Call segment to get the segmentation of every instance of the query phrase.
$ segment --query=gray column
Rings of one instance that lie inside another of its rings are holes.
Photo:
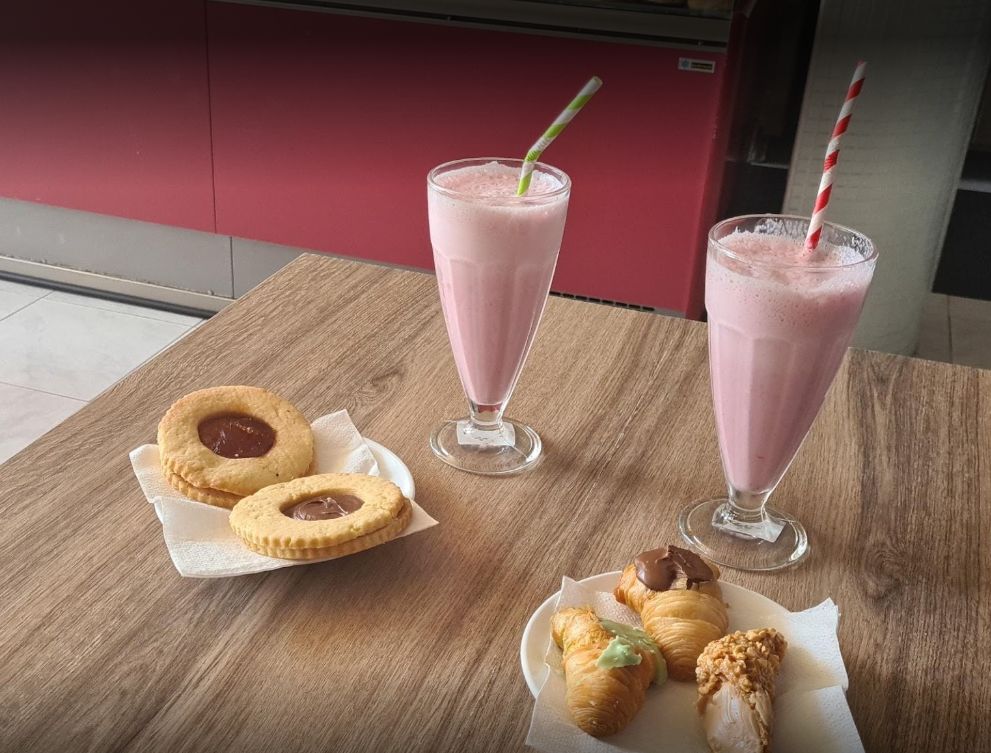
[[[854,341],[857,346],[909,355],[915,350],[923,302],[931,287],[991,55],[991,4],[984,0],[823,0],[784,204],[784,212],[809,216],[815,199],[826,145],[857,59],[869,61],[866,82],[842,145],[827,219],[856,228],[873,238],[881,254],[874,282]],[[991,248],[974,249],[974,253],[987,253],[991,264]]]

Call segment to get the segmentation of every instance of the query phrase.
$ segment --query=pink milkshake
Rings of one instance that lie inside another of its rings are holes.
[[[873,272],[873,264],[862,264],[862,255],[850,248],[824,243],[810,256],[801,241],[784,236],[743,232],[724,237],[720,243],[728,253],[710,253],[706,277],[706,303],[710,326],[709,347],[713,400],[722,459],[729,483],[740,492],[759,493],[771,490],[782,477],[813,422],[852,337]]]
[[[456,364],[468,398],[479,407],[500,406],[509,399],[537,328],[552,279],[563,234],[569,197],[561,181],[549,173],[536,170],[526,199],[515,197],[520,172],[515,168],[492,161],[487,164],[466,166],[436,176],[436,189],[429,192],[428,202],[430,231],[440,296]]]
[[[449,163],[432,170],[428,182],[428,209],[431,240],[442,307],[456,366],[470,405],[470,417],[458,423],[455,435],[447,438],[448,450],[436,446],[446,440],[435,438],[435,449],[444,459],[467,470],[472,458],[451,462],[450,453],[470,453],[473,446],[481,447],[487,453],[480,463],[492,466],[493,448],[508,448],[500,470],[477,472],[505,472],[521,459],[513,455],[539,453],[539,438],[527,427],[502,420],[502,413],[512,393],[540,321],[562,241],[571,183],[564,173],[544,165],[538,165],[526,196],[516,197],[519,174],[519,160],[478,159]],[[532,434],[530,448],[515,447],[528,437],[517,436],[522,432]]]
[[[826,222],[816,251],[809,252],[804,247],[808,218],[767,215],[732,218],[716,225],[710,230],[706,275],[706,305],[709,321],[709,361],[715,420],[728,494],[697,502],[684,509],[678,520],[683,537],[696,549],[716,562],[747,570],[773,570],[799,562],[809,550],[807,534],[797,519],[767,506],[767,500],[783,476],[812,425],[850,343],[878,258],[873,242],[861,233]]]

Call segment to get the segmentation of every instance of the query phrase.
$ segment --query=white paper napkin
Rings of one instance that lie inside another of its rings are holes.
[[[863,749],[844,694],[848,679],[837,642],[838,608],[829,600],[804,612],[768,615],[745,605],[730,609],[730,631],[772,626],[782,632],[790,643],[778,680],[773,737],[773,753],[861,753]],[[618,753],[668,751],[675,753],[710,753],[695,707],[696,685],[669,680],[662,686],[649,688],[645,706],[626,729],[605,739],[597,739],[582,732],[572,721],[565,702],[565,681],[561,666],[561,653],[550,639],[546,659],[549,670],[535,703],[526,745],[548,753]],[[591,606],[601,617],[641,626],[638,615],[616,601],[611,593],[595,591],[565,577],[556,610],[571,606]]]
[[[208,578],[233,576],[260,572],[291,566],[310,564],[324,560],[291,560],[267,557],[248,550],[229,526],[229,511],[182,497],[166,480],[162,472],[157,445],[149,444],[137,448],[129,454],[135,475],[148,501],[152,503],[162,523],[165,542],[176,569],[182,576]],[[354,472],[377,476],[381,474],[377,461],[345,410],[317,418],[311,425],[314,436],[314,473]],[[437,521],[413,501],[411,522],[398,537],[403,537],[437,525]]]

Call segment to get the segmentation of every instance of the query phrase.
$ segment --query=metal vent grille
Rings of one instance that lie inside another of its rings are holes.
[[[657,310],[651,307],[635,304],[626,303],[593,297],[555,291],[551,291],[551,295],[585,302],[589,302],[613,306],[640,311],[653,313]]]

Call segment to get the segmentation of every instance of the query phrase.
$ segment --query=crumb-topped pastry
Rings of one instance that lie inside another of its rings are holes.
[[[395,484],[382,478],[358,474],[341,473],[311,476],[267,487],[241,500],[234,506],[230,518],[230,526],[249,549],[268,556],[291,559],[330,558],[355,553],[390,540],[399,534],[410,521],[412,510],[410,503]]]
[[[775,681],[787,647],[786,639],[774,629],[763,628],[744,632],[735,632],[709,644],[698,658],[697,675],[699,695],[698,708],[710,747],[713,751],[740,751],[744,753],[766,753],[770,751]]]
[[[226,386],[200,390],[186,395],[171,406],[159,424],[157,440],[164,474],[171,485],[190,498],[218,506],[230,508],[240,499],[270,485],[294,479],[306,473],[313,460],[313,435],[308,422],[296,407],[265,389],[248,386]]]

